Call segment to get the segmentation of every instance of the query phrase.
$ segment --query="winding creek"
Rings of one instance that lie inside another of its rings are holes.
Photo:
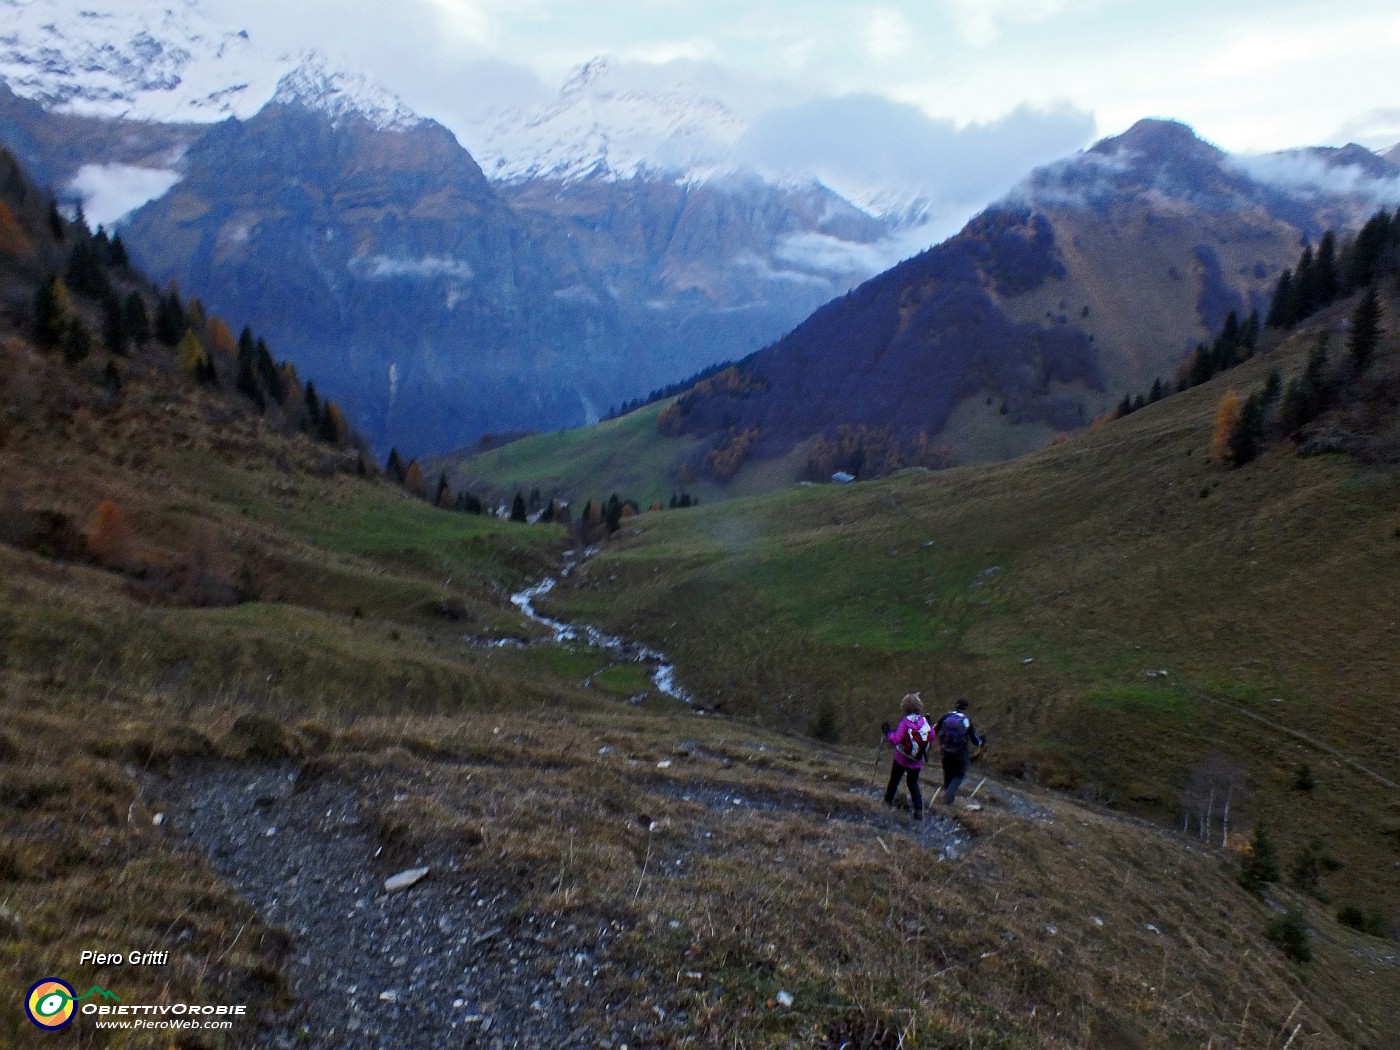
[[[527,619],[548,629],[553,643],[580,642],[603,650],[622,662],[642,664],[650,669],[650,681],[659,692],[684,702],[697,713],[704,714],[704,709],[676,680],[674,663],[662,652],[640,643],[606,633],[591,625],[567,623],[544,615],[535,606],[536,601],[553,590],[562,578],[568,576],[577,565],[596,551],[590,548],[577,557],[572,551],[567,554],[565,565],[557,576],[550,576],[511,595],[511,601]]]

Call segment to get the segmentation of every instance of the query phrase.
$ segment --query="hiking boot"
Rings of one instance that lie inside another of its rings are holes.
[[[912,813],[912,821],[921,821],[923,818],[923,813],[921,810],[917,810]]]

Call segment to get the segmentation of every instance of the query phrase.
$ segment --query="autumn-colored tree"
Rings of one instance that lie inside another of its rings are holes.
[[[0,201],[0,253],[10,258],[19,259],[27,257],[32,251],[32,242],[5,201]]]
[[[98,563],[111,568],[120,568],[130,563],[134,547],[134,537],[133,532],[120,506],[111,498],[104,498],[98,505],[87,539],[89,553]]]
[[[190,325],[202,331],[207,323],[207,317],[205,309],[200,299],[193,296],[187,302],[186,311]]]
[[[210,318],[204,330],[205,339],[209,348],[223,354],[232,359],[238,355],[238,344],[231,331],[223,320],[216,316]]]
[[[421,498],[427,498],[427,484],[416,458],[409,463],[405,473],[404,486],[411,493]]]
[[[1236,392],[1232,389],[1226,391],[1217,408],[1212,441],[1212,458],[1218,463],[1233,463],[1232,441],[1235,433],[1240,424],[1242,412],[1240,400]]]
[[[350,433],[349,425],[342,411],[335,402],[328,400],[324,402],[324,408],[320,425],[320,435],[325,442],[344,448],[349,441]]]
[[[278,400],[288,405],[291,410],[299,409],[303,396],[303,390],[295,366],[290,362],[283,362],[279,370],[282,397]]]
[[[732,430],[718,446],[707,453],[702,465],[705,472],[721,482],[731,479],[748,456],[760,433],[758,428],[746,428],[742,430]]]
[[[187,328],[177,347],[177,363],[182,370],[192,375],[196,375],[200,373],[207,362],[207,354],[202,344],[192,328]]]

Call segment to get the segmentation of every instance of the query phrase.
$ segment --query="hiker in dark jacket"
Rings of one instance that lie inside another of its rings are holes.
[[[970,760],[969,744],[974,744],[980,748],[985,745],[984,738],[978,734],[966,712],[969,702],[963,697],[956,702],[955,709],[944,715],[934,727],[934,733],[939,743],[944,778],[943,789],[943,803],[950,805],[955,801],[957,792],[967,773]]]
[[[906,778],[912,805],[913,820],[922,820],[923,801],[918,782],[920,772],[931,741],[931,727],[922,713],[922,701],[917,693],[906,694],[903,700],[904,717],[893,730],[886,721],[882,726],[886,740],[895,750],[885,798],[886,805],[892,807],[901,780]]]

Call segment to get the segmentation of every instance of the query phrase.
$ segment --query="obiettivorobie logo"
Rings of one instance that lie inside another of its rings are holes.
[[[26,1014],[33,1024],[44,1030],[55,1031],[67,1027],[74,1019],[77,1003],[95,996],[120,1003],[120,999],[115,993],[95,985],[82,995],[77,995],[72,986],[59,978],[46,978],[34,984],[30,989],[25,1001]]]

